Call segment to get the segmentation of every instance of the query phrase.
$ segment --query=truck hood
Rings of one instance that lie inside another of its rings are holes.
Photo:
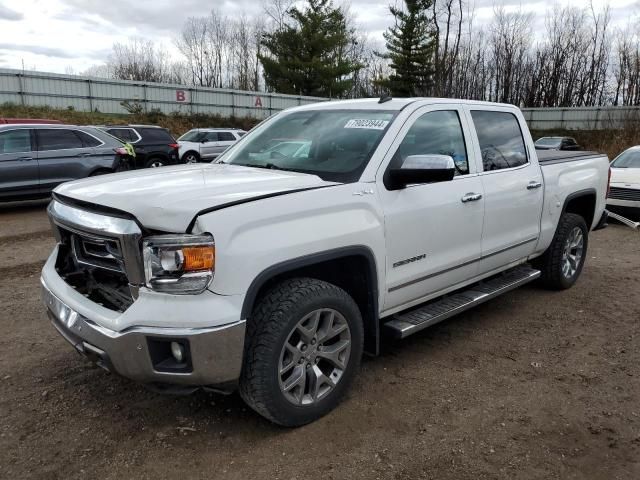
[[[191,221],[200,211],[254,198],[331,185],[335,183],[324,181],[314,175],[220,164],[196,164],[171,167],[163,167],[113,174],[68,182],[56,188],[53,193],[69,198],[120,210],[134,215],[144,227],[169,232],[185,232]]]
[[[640,187],[640,168],[611,168],[611,184],[622,184],[631,186]]]

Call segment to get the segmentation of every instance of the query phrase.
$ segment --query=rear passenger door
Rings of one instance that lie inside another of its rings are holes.
[[[27,128],[19,128],[0,132],[0,198],[20,197],[38,194],[39,179],[36,153],[32,144],[32,130]]]
[[[218,140],[219,150],[217,153],[218,155],[222,153],[236,142],[237,140],[233,133],[228,131],[219,131],[218,134]]]
[[[539,236],[543,199],[543,177],[535,156],[528,151],[523,133],[528,131],[526,124],[521,124],[519,118],[512,112],[501,110],[497,107],[485,107],[479,108],[469,107],[467,111],[477,135],[474,139],[476,152],[482,160],[480,177],[482,181],[485,202],[484,223],[482,235],[482,259],[480,263],[480,274],[490,272],[522,259],[533,253]]]
[[[85,148],[81,138],[71,129],[58,128],[54,129],[35,129],[38,150],[37,156],[40,178],[40,193],[47,193],[61,183],[75,179],[87,177],[91,171],[91,164],[92,148]]]

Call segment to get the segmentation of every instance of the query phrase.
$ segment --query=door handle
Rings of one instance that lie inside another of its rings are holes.
[[[482,194],[476,193],[467,193],[461,198],[461,202],[466,203],[479,200],[482,198]]]
[[[33,159],[34,158],[30,157],[24,156],[26,157],[20,157],[16,160],[21,161],[32,161]]]
[[[528,185],[527,184],[527,189],[531,190],[539,188],[542,186],[542,183],[537,181],[530,181]]]
[[[87,157],[91,156],[91,153],[80,153],[75,156],[77,157]]]

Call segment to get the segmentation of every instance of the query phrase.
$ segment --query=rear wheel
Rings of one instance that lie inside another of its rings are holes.
[[[552,243],[545,253],[533,263],[542,271],[542,282],[549,288],[560,290],[569,288],[574,285],[581,273],[586,257],[588,242],[588,228],[582,216],[569,213],[561,217]]]
[[[363,327],[359,309],[351,297],[342,289],[323,281],[307,278],[285,280],[273,288],[260,300],[248,322],[243,367],[240,383],[240,394],[250,407],[268,419],[283,426],[300,426],[319,418],[335,408],[347,390],[358,369],[363,349]]]
[[[145,165],[146,168],[157,168],[162,167],[167,165],[167,161],[163,159],[159,158],[155,158],[149,159]]]
[[[183,163],[187,164],[191,164],[198,163],[200,159],[198,153],[193,151],[188,151],[190,152],[185,153],[182,158]]]

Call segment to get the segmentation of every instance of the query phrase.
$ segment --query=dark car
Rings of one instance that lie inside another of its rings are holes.
[[[582,147],[578,144],[574,138],[570,137],[543,137],[535,141],[535,148],[538,150],[554,150],[573,151],[582,150]]]
[[[120,141],[96,128],[65,125],[52,125],[8,124],[0,126],[0,201],[8,201],[37,198],[48,196],[53,188],[65,181],[130,169],[128,156]]]
[[[177,142],[168,130],[157,126],[141,125],[113,125],[99,127],[111,135],[125,142],[133,145],[136,155],[134,162],[134,168],[145,168],[166,166],[180,163],[178,151],[179,147]]]

